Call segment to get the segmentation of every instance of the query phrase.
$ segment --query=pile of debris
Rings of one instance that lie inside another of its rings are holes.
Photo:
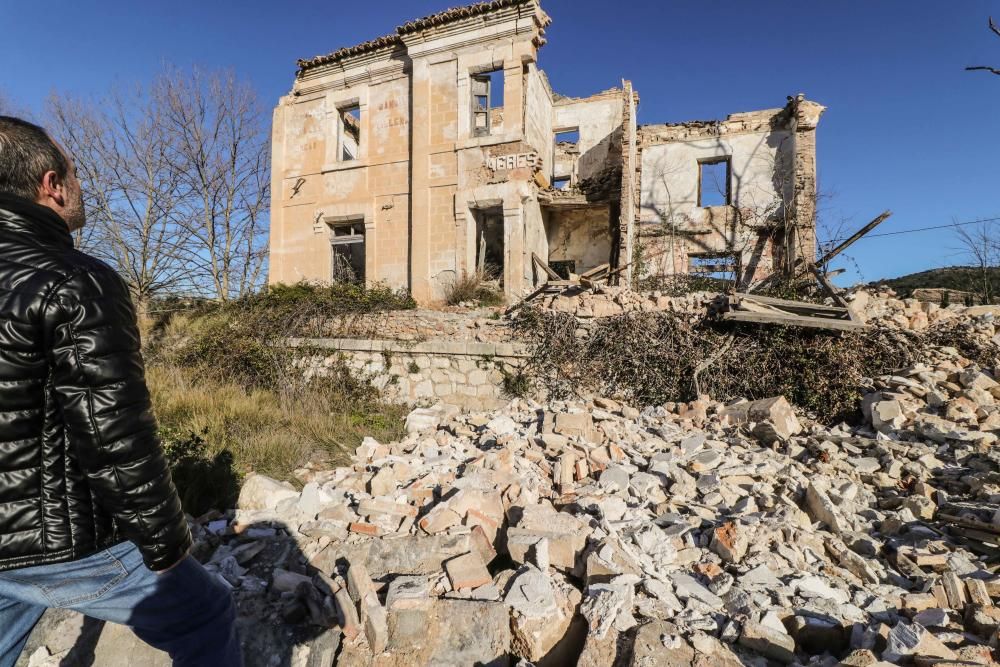
[[[673,296],[658,291],[648,292],[636,292],[624,287],[603,286],[598,290],[571,290],[552,295],[546,295],[538,300],[538,305],[543,308],[559,312],[569,313],[581,319],[612,317],[626,313],[645,312],[669,312],[688,315],[695,319],[700,319],[704,314],[706,305],[716,294],[712,292],[695,292]]]
[[[960,317],[967,319],[1000,315],[1000,306],[965,306],[957,302],[943,308],[937,303],[919,300],[915,298],[900,299],[892,289],[882,288],[877,291],[859,289],[847,297],[852,315],[860,321],[873,323],[877,322],[899,328],[922,331],[936,324]]]
[[[606,399],[541,404],[519,398],[496,412],[463,414],[442,407],[417,409],[408,416],[406,438],[392,444],[366,439],[348,467],[297,470],[302,489],[255,474],[245,480],[238,509],[192,519],[197,557],[235,593],[248,665],[582,665],[875,665],[880,664],[995,665],[1000,636],[1000,450],[1000,386],[997,369],[979,367],[952,347],[934,347],[915,365],[871,380],[861,407],[866,420],[860,426],[816,424],[796,412],[783,397],[723,404],[706,398],[641,408]],[[56,618],[51,630],[29,645],[33,665],[57,664],[74,647]],[[992,346],[999,332],[990,313],[958,320],[975,339]],[[875,296],[866,301],[867,316],[892,321],[896,305],[880,310],[892,296]],[[953,319],[970,311],[951,307],[930,313]],[[96,654],[112,665],[110,649],[98,643]],[[132,664],[169,664],[131,655]]]
[[[1000,476],[993,444],[1000,422],[1000,387],[990,373],[945,348],[924,363],[877,380],[877,388],[864,401],[870,423],[858,428],[803,423],[783,397],[724,405],[707,399],[638,409],[609,400],[541,405],[518,399],[498,413],[458,415],[424,408],[410,414],[406,439],[389,445],[366,439],[350,466],[328,471],[302,470],[303,491],[258,475],[247,479],[237,512],[202,519],[201,541],[218,545],[207,559],[208,567],[233,586],[237,598],[266,599],[284,619],[339,630],[338,664],[416,665],[520,664],[639,665],[846,664],[993,664],[1000,613],[993,600],[1000,594]],[[253,561],[270,540],[292,539],[298,547],[267,574],[252,573]]]

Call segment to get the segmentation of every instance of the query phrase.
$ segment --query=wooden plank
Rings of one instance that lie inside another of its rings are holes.
[[[936,515],[938,520],[953,524],[1000,535],[1000,527],[990,523],[982,521],[970,519],[945,513],[940,512]]]
[[[783,315],[775,313],[755,313],[734,311],[725,313],[721,317],[726,320],[742,322],[748,322],[764,324],[775,324],[850,331],[855,331],[865,329],[865,325],[845,320],[791,315]]]
[[[546,291],[549,287],[547,283],[544,283],[517,303],[509,307],[505,312],[505,314],[509,314],[519,309],[525,304]]]
[[[593,279],[594,277],[606,272],[610,270],[610,264],[605,263],[580,274],[581,278]]]
[[[833,249],[825,254],[823,257],[814,263],[818,266],[823,266],[883,222],[893,214],[890,210],[886,210],[852,235],[846,239]]]
[[[789,300],[744,293],[736,293],[734,296],[740,301],[747,299],[763,304],[801,311],[807,311],[819,313],[830,313],[843,314],[843,308],[836,306],[828,306],[824,304],[815,304],[806,302]]]
[[[848,308],[848,303],[834,286],[830,282],[817,265],[810,265],[810,270],[823,288],[834,300],[837,305],[843,308]]]
[[[536,253],[532,252],[532,259],[545,273],[549,279],[556,280],[560,280],[563,278],[550,268],[547,263],[542,260]]]

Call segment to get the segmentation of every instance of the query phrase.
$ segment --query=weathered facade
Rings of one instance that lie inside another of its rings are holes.
[[[535,0],[496,0],[447,11],[402,25],[390,35],[301,62],[292,91],[280,101],[274,113],[270,283],[357,279],[408,288],[420,303],[441,301],[451,281],[479,270],[494,277],[512,301],[534,288],[537,278],[533,254],[567,277],[604,264],[622,268],[618,278],[625,282],[651,274],[705,270],[704,260],[716,259],[751,279],[814,252],[815,128],[822,106],[795,98],[783,109],[735,115],[719,123],[637,127],[638,97],[627,80],[621,87],[581,99],[556,95],[536,63],[550,19]],[[725,198],[709,205],[700,191],[705,164],[726,164]]]

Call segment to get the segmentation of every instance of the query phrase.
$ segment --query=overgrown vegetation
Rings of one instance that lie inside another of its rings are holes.
[[[594,321],[586,336],[578,336],[578,324],[573,316],[526,307],[516,323],[517,330],[533,344],[534,352],[523,375],[530,381],[543,386],[555,399],[592,391],[640,405],[659,404],[669,401],[687,401],[696,398],[695,369],[708,360],[715,361],[699,373],[700,390],[721,401],[742,397],[757,399],[780,394],[826,421],[852,418],[858,406],[863,380],[913,363],[921,340],[890,329],[874,328],[862,333],[844,334],[798,328],[724,324],[704,321],[694,325],[672,313],[635,313]]]
[[[450,305],[455,305],[471,303],[484,307],[493,307],[503,305],[505,301],[503,292],[499,290],[495,282],[487,272],[477,271],[470,273],[465,273],[454,279],[445,289],[445,300]]]
[[[222,305],[200,304],[189,310],[164,313],[164,317],[153,323],[147,336],[147,374],[166,451],[187,511],[197,514],[212,508],[231,507],[239,488],[239,479],[250,470],[289,480],[294,469],[311,460],[323,459],[332,464],[342,463],[367,434],[382,440],[400,436],[404,409],[384,402],[374,386],[353,376],[342,359],[325,363],[323,373],[307,379],[302,359],[314,352],[327,358],[328,352],[285,346],[287,337],[319,337],[384,311],[414,307],[410,296],[385,289],[348,285],[328,287],[301,285],[279,288]]]

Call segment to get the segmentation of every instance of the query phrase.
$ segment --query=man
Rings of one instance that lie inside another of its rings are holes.
[[[0,116],[0,667],[14,666],[31,631],[47,607],[69,608],[95,618],[129,625],[142,640],[169,653],[176,665],[241,665],[230,593],[189,555],[192,539],[158,439],[146,384],[134,311],[125,284],[109,266],[74,249],[71,233],[85,224],[81,190],[71,160],[43,129],[16,118]]]

